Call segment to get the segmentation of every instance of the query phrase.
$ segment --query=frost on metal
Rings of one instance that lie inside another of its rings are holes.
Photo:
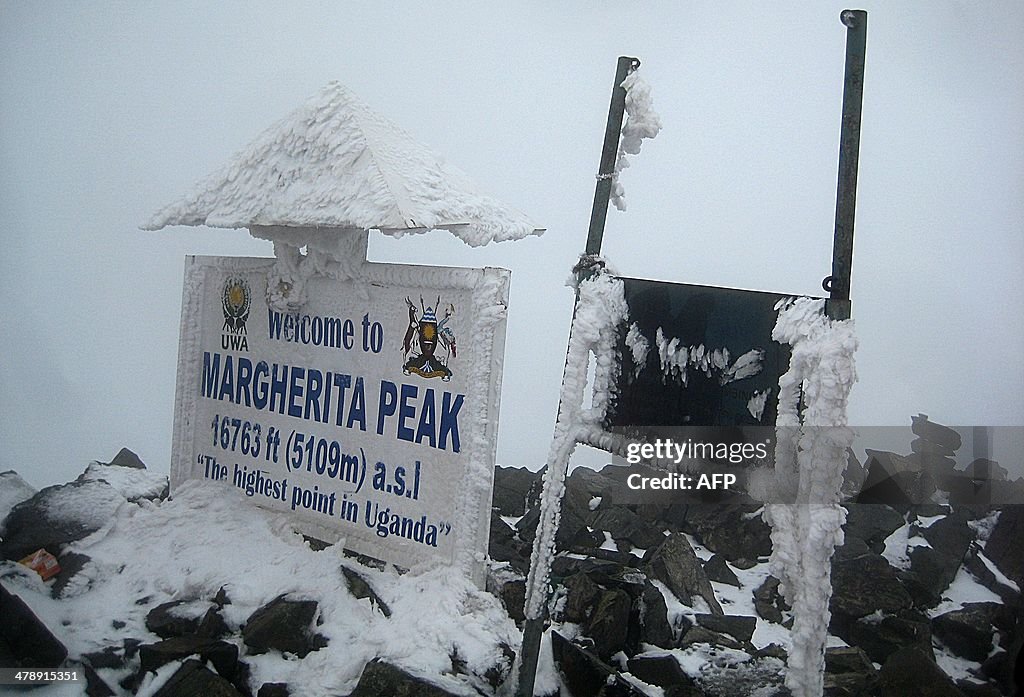
[[[634,365],[634,376],[638,376],[646,364],[648,354],[650,350],[650,343],[642,334],[637,324],[632,322],[625,339],[627,347],[630,349]]]
[[[651,139],[658,135],[662,127],[660,118],[654,110],[650,86],[635,70],[627,76],[622,85],[626,92],[625,107],[626,119],[621,131],[620,143],[614,171],[611,201],[619,211],[626,211],[625,192],[620,180],[621,171],[630,166],[626,155],[639,155],[643,139]]]
[[[616,353],[616,327],[627,320],[628,309],[625,300],[622,281],[606,273],[600,273],[579,283],[577,304],[570,335],[555,431],[547,461],[548,467],[540,504],[540,518],[533,547],[529,576],[527,581],[525,614],[528,619],[539,619],[547,596],[550,567],[555,551],[555,537],[560,519],[560,506],[564,491],[568,459],[578,442],[597,443],[609,435],[603,433],[600,424],[610,399],[615,381],[615,368],[619,362]],[[583,404],[591,353],[595,358],[592,404],[586,409]]]
[[[377,114],[340,83],[332,82],[299,108],[266,130],[218,171],[197,184],[192,192],[159,210],[143,227],[154,230],[173,225],[203,225],[226,228],[269,226],[379,230],[394,237],[444,228],[471,246],[516,239],[544,232],[522,213],[477,190],[467,177],[390,121]]]
[[[719,383],[723,385],[759,374],[763,367],[764,351],[760,349],[753,349],[743,354],[730,364],[731,355],[727,347],[709,349],[702,344],[695,346],[682,346],[678,336],[668,339],[660,326],[656,332],[655,340],[657,345],[663,380],[672,379],[684,385],[688,384],[689,369],[697,370],[708,376],[717,375]]]
[[[780,389],[777,426],[776,473],[779,494],[791,503],[766,505],[764,514],[772,529],[771,571],[781,582],[781,589],[793,608],[794,618],[786,682],[795,697],[818,697],[823,693],[824,655],[829,620],[830,560],[835,547],[842,543],[845,512],[838,503],[853,432],[848,428],[846,412],[849,394],[856,377],[853,357],[857,344],[852,320],[834,321],[824,316],[824,301],[802,298],[778,304],[779,316],[771,337],[792,346],[790,369],[779,380]]]

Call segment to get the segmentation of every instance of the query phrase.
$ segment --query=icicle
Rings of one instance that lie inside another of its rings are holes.
[[[852,319],[835,323],[823,314],[823,302],[804,298],[777,307],[780,311],[772,339],[792,345],[791,368],[780,378],[776,457],[777,494],[794,503],[778,503],[765,506],[765,520],[771,525],[773,548],[770,566],[794,612],[786,682],[795,697],[820,697],[823,691],[824,655],[829,620],[830,580],[830,559],[836,546],[842,544],[845,511],[837,504],[853,433],[847,426],[846,405],[856,375],[852,358],[857,345]],[[802,393],[805,406],[801,414],[797,411]]]

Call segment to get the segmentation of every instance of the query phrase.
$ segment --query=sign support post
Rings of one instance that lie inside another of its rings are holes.
[[[625,109],[626,91],[622,84],[630,73],[639,67],[640,62],[638,58],[621,56],[618,60],[601,155],[588,236],[584,253],[575,269],[578,281],[590,276],[593,272],[592,262],[600,255],[609,202],[614,180],[616,163]],[[520,667],[516,697],[532,697],[545,618],[542,613],[535,617],[530,617],[528,612],[524,624],[523,644],[520,653]],[[551,477],[554,467],[568,468],[567,457],[563,463],[548,462],[547,477]],[[530,607],[529,588],[525,606]],[[538,525],[544,525],[543,516]],[[549,568],[542,574],[547,577]]]
[[[850,292],[859,154],[866,43],[867,11],[861,10],[844,10],[839,17],[847,29],[846,55],[835,225],[832,270],[824,285],[831,295],[826,305],[827,315],[834,320],[850,319],[851,313]]]

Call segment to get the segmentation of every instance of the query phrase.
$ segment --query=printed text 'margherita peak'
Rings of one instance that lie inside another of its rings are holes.
[[[200,392],[203,398],[229,402],[259,410],[361,431],[375,430],[378,435],[389,435],[398,439],[443,450],[460,451],[459,416],[466,396],[417,385],[380,380],[379,384],[365,383],[364,377],[297,366],[292,366],[206,351],[203,355]]]

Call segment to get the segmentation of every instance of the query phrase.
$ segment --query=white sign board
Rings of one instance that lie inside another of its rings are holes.
[[[462,565],[480,582],[487,549],[509,277],[507,269],[470,269],[362,263],[353,278],[313,277],[306,282],[306,302],[299,311],[285,312],[268,307],[266,289],[274,259],[193,257],[186,259],[171,476],[172,489],[190,479],[233,490],[256,505],[290,514],[300,531],[406,568],[425,562]]]

